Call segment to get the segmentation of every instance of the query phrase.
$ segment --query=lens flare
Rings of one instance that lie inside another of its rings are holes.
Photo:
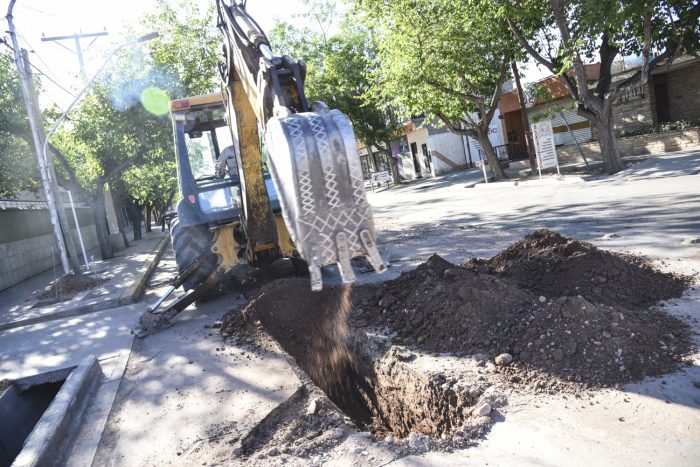
[[[163,90],[159,88],[151,86],[144,89],[141,94],[141,103],[147,111],[155,115],[160,116],[167,114],[169,111],[170,99],[167,93]]]

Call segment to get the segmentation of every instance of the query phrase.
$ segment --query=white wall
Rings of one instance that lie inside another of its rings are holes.
[[[503,126],[499,117],[500,115],[500,109],[496,109],[492,120],[489,126],[489,139],[493,147],[505,144],[505,140]],[[481,159],[480,154],[481,145],[479,143],[476,139],[470,137],[468,138],[471,151],[472,162],[475,162]],[[479,118],[475,113],[471,118]]]
[[[427,128],[421,127],[423,128],[418,128],[414,131],[407,133],[407,137],[409,150],[410,153],[411,144],[415,142],[417,149],[417,158],[419,162],[421,170],[421,175],[426,176],[429,170],[426,166],[422,152],[422,144],[428,144],[429,135]],[[404,158],[404,169],[406,166]]]
[[[462,136],[449,132],[430,135],[428,139],[428,147],[431,152],[432,158],[432,162],[436,175],[442,174],[454,170],[461,168],[468,163],[468,159],[465,155],[465,149]],[[442,161],[439,157],[434,154],[438,152],[443,156],[452,162],[452,166]]]

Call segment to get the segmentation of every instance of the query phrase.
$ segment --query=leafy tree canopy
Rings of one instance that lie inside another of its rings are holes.
[[[669,65],[682,54],[697,55],[700,47],[700,4],[695,0],[635,0],[613,1],[585,0],[524,0],[520,1],[500,0],[499,17],[506,18],[513,32],[521,44],[534,59],[553,73],[559,75],[578,107],[578,113],[591,121],[596,129],[607,172],[616,172],[624,168],[614,132],[613,102],[624,93],[645,84],[655,69]],[[641,65],[632,75],[622,79],[614,80],[613,63],[619,55],[637,55],[641,57]],[[601,66],[596,83],[591,84],[585,65],[593,61]]]
[[[3,51],[0,55],[0,197],[13,197],[23,190],[38,190],[40,179],[35,157],[28,143],[30,139],[29,128],[21,92],[17,71],[14,64],[14,58],[11,53]]]
[[[520,56],[521,52],[505,21],[497,19],[495,3],[476,0],[402,0],[387,2],[380,0],[362,0],[359,4],[363,22],[376,31],[380,65],[374,71],[377,92],[411,114],[424,114],[440,118],[452,132],[471,135],[478,139],[498,179],[505,176],[498,164],[495,153],[488,139],[488,127],[497,108],[502,85],[506,78],[511,60]]]
[[[303,16],[307,23],[318,27],[299,27],[283,22],[276,25],[269,36],[277,54],[287,54],[297,60],[303,60],[308,68],[305,86],[307,97],[312,101],[321,101],[344,112],[352,122],[357,138],[368,146],[383,146],[389,151],[389,142],[399,134],[400,122],[396,114],[382,96],[371,94],[374,70],[377,66],[377,45],[375,37],[369,29],[358,24],[351,13],[342,14],[336,10],[334,3],[318,1],[311,4],[311,11]]]
[[[110,70],[90,92],[71,116],[71,123],[64,130],[59,143],[81,185],[89,191],[94,189],[95,185],[121,173],[120,184],[131,198],[140,203],[169,199],[177,187],[175,162],[168,102],[172,99],[213,92],[218,89],[217,55],[220,39],[213,25],[214,12],[213,6],[204,11],[187,1],[169,2],[159,0],[153,12],[146,15],[140,24],[134,26],[133,36],[156,30],[160,37],[139,47],[131,47],[118,55]]]

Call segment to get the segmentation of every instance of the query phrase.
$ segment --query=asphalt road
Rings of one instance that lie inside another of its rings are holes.
[[[629,251],[664,261],[662,268],[696,276],[700,270],[700,243],[692,243],[700,234],[700,153],[651,159],[620,175],[589,181],[569,178],[522,185],[496,184],[466,188],[459,175],[407,185],[368,195],[374,209],[381,251],[391,266],[385,275],[360,274],[360,282],[392,278],[437,253],[454,262],[462,262],[474,256],[489,257],[535,229],[546,227],[611,250]],[[276,354],[246,355],[234,345],[220,351],[221,338],[204,327],[241,302],[234,294],[194,306],[182,313],[172,328],[136,343],[94,465],[209,465],[231,455],[229,441],[242,435],[297,389],[299,382],[286,361]],[[700,379],[700,355],[694,355],[694,365],[669,376],[624,387],[624,391],[600,391],[591,400],[579,401],[557,396],[514,396],[500,419],[479,445],[454,453],[435,452],[393,460],[393,465],[692,465],[700,465],[700,390],[692,384]],[[327,465],[372,464],[349,447],[360,438],[372,458],[385,465],[395,457],[388,448],[353,434],[325,457]],[[700,291],[696,288],[666,307],[700,331]],[[173,258],[166,255],[146,297],[151,300],[174,271]],[[307,465],[310,459],[299,459],[291,464]]]

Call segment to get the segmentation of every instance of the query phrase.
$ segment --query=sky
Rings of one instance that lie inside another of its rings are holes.
[[[45,42],[40,39],[44,36],[48,37],[97,32],[106,30],[110,35],[98,38],[91,46],[90,39],[81,42],[88,77],[102,64],[105,54],[128,39],[128,24],[137,23],[144,13],[155,8],[155,0],[17,0],[13,14],[20,45],[30,51],[30,61],[46,76],[42,78],[43,93],[40,104],[44,107],[56,102],[62,109],[71,102],[75,93],[80,89],[82,82],[79,78],[79,63],[74,51],[73,41]],[[294,15],[307,10],[301,0],[247,0],[247,10],[265,31],[269,31],[277,21],[294,21]],[[546,75],[533,65],[524,70],[526,77],[525,81],[534,81]],[[204,6],[215,0],[193,0]],[[4,22],[3,33],[8,28]],[[10,1],[5,0],[4,9]],[[216,23],[212,17],[212,27]]]
[[[13,13],[20,46],[30,51],[30,61],[47,76],[42,78],[43,94],[41,100],[42,107],[56,102],[61,108],[67,106],[83,82],[79,78],[79,64],[72,40],[58,42],[42,41],[43,36],[47,37],[107,31],[109,36],[100,37],[88,47],[92,39],[80,41],[88,77],[103,63],[103,58],[107,52],[128,39],[127,25],[137,23],[144,14],[155,7],[155,0],[17,0]],[[247,7],[249,12],[265,31],[270,30],[277,20],[292,20],[294,14],[305,10],[301,0],[248,0]],[[3,21],[9,0],[2,2]],[[215,0],[193,0],[205,6]],[[2,35],[6,36],[7,25],[5,21]],[[215,25],[214,17],[211,26]],[[50,81],[56,81],[60,86]]]

